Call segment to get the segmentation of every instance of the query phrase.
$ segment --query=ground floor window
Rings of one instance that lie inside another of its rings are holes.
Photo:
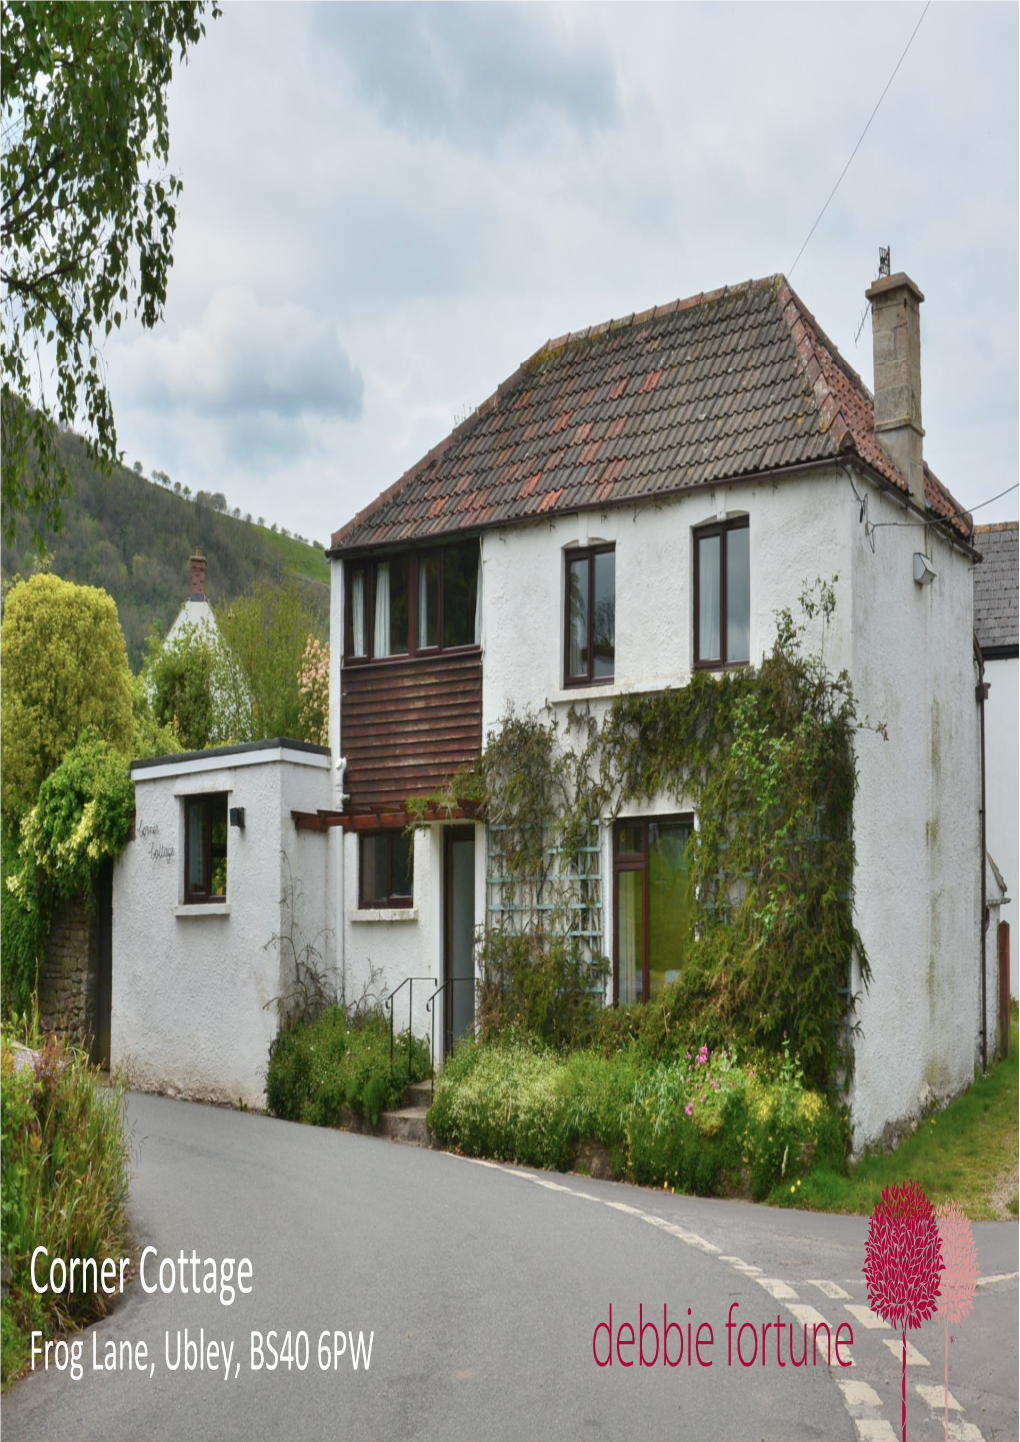
[[[227,877],[227,832],[228,820],[227,793],[185,798],[185,903],[225,902]]]
[[[650,1000],[679,975],[680,953],[689,930],[691,899],[686,862],[686,849],[693,827],[691,817],[677,816],[657,819],[617,821],[614,836],[614,1000],[625,1003]]]
[[[359,905],[364,908],[410,907],[413,903],[413,837],[402,831],[387,831],[360,835],[359,840]]]

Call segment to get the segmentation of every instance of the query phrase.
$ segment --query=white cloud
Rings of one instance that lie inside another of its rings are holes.
[[[307,535],[337,528],[444,435],[466,403],[477,403],[548,337],[671,299],[788,268],[844,165],[920,13],[920,5],[468,7],[227,6],[171,87],[172,164],[185,178],[165,325],[152,335],[135,331],[107,349],[121,441],[128,454]],[[871,382],[869,328],[853,343],[882,244],[926,293],[922,316],[926,455],[963,501],[973,503],[1014,481],[1018,383],[1017,12],[1015,6],[931,6],[869,132],[793,276],[795,288],[852,364]]]
[[[199,323],[137,341],[126,395],[134,405],[228,419],[268,416],[280,420],[312,414],[355,421],[362,411],[363,381],[341,345],[335,323],[297,304],[261,305],[248,287],[236,286],[214,291]]]

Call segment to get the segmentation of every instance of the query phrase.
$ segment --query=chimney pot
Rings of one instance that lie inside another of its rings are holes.
[[[207,561],[199,549],[190,559],[190,583],[192,599],[205,599]]]
[[[865,292],[872,311],[874,378],[874,428],[876,437],[906,480],[911,498],[919,508],[925,510],[921,397],[920,305],[925,297],[909,276],[902,272],[881,277]]]

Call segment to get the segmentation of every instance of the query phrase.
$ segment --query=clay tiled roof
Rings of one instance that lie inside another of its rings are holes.
[[[907,492],[905,479],[873,436],[873,399],[860,377],[849,367],[781,275],[693,297],[550,341],[437,446],[332,538],[332,546],[343,550],[421,540],[564,512],[662,495],[855,453],[893,486]],[[972,523],[926,466],[926,497],[934,511],[969,537]]]
[[[979,643],[984,651],[1012,647],[1015,655],[1020,637],[1020,550],[1017,521],[975,527],[974,541],[982,555],[982,563],[974,568],[974,626]]]

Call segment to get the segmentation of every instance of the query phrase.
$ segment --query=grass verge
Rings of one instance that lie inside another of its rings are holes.
[[[885,1188],[902,1184],[911,1178],[921,1186],[933,1205],[953,1199],[972,1221],[994,1219],[1003,1215],[993,1201],[993,1193],[1001,1190],[1003,1182],[1012,1172],[1012,1195],[1007,1204],[1010,1216],[1017,1218],[1016,1170],[1018,1155],[1018,1117],[1020,1110],[1018,1079],[1018,1028],[1015,1018],[1010,1027],[1010,1056],[976,1079],[963,1095],[943,1111],[921,1123],[916,1133],[889,1154],[867,1154],[846,1176],[820,1166],[812,1169],[791,1195],[789,1186],[776,1187],[767,1199],[771,1204],[850,1214],[871,1215]]]

